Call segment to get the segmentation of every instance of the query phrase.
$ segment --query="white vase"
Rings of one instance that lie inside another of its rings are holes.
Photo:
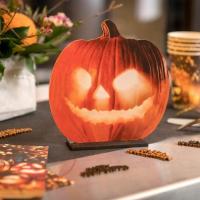
[[[4,75],[1,81],[0,82],[0,121],[1,121],[32,112],[36,110],[36,94],[35,77],[33,73],[29,70],[24,59],[19,59],[18,57],[14,57],[12,58],[6,59],[2,61],[4,64],[5,68]]]

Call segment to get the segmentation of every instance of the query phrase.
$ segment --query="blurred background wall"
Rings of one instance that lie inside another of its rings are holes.
[[[166,53],[166,42],[167,32],[172,31],[188,30],[199,31],[200,29],[200,0],[117,0],[116,3],[122,3],[123,7],[106,14],[95,17],[95,15],[107,9],[112,0],[66,0],[61,6],[54,10],[51,14],[59,11],[64,12],[74,21],[79,20],[83,20],[83,24],[74,30],[71,39],[72,40],[80,38],[91,39],[99,36],[101,32],[100,24],[103,19],[109,18],[116,23],[121,34],[126,37],[144,39],[149,40],[155,44],[163,53]],[[39,67],[37,71],[38,82],[48,82],[50,73],[54,62],[54,59],[47,64],[47,65]],[[59,1],[53,0],[28,0],[34,8],[46,5],[50,8],[54,7]]]

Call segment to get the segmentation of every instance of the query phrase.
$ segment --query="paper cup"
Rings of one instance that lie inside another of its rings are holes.
[[[198,110],[200,107],[200,32],[168,32],[167,50],[168,54],[169,52],[170,67],[172,79],[172,98],[173,106],[178,109],[182,109],[195,108]]]

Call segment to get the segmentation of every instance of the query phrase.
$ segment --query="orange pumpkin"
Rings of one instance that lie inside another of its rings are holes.
[[[53,117],[58,127],[64,135],[71,140],[79,143],[86,142],[92,142],[122,140],[134,140],[146,137],[156,128],[165,110],[168,98],[169,90],[169,82],[167,69],[163,61],[163,57],[157,48],[150,42],[145,40],[125,39],[119,33],[116,27],[110,20],[106,20],[102,24],[103,35],[96,39],[87,41],[83,40],[78,40],[73,42],[65,48],[59,56],[55,64],[52,74],[50,84],[50,106]]]

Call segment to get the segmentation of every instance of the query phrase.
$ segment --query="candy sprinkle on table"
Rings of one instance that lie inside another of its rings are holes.
[[[155,150],[145,149],[134,150],[130,149],[126,151],[126,153],[131,154],[132,154],[145,157],[153,158],[165,161],[169,161],[173,158],[171,158],[164,152],[159,151]]]

